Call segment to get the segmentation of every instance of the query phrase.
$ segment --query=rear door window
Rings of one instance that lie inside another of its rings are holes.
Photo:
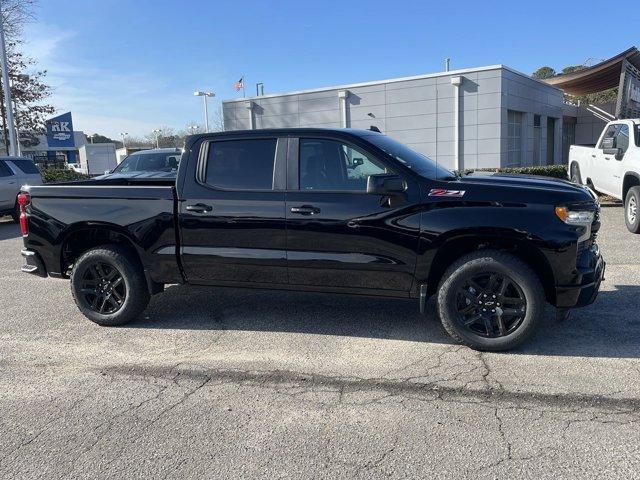
[[[229,190],[273,190],[273,176],[277,139],[272,137],[267,139],[229,140],[211,142],[208,149],[205,176],[205,183],[213,187]]]
[[[40,173],[38,169],[35,165],[31,160],[23,159],[19,160],[15,159],[9,161],[14,164],[21,171],[26,174],[38,174]]]
[[[6,165],[4,161],[0,161],[0,177],[6,177],[13,176],[14,174],[12,170]]]

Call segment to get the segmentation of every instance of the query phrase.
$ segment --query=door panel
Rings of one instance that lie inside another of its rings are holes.
[[[6,210],[14,207],[15,202],[15,198],[18,191],[17,178],[10,168],[2,161],[0,161],[0,210]]]
[[[299,150],[299,190],[288,190],[286,200],[287,232],[287,253],[290,283],[296,285],[359,289],[371,289],[408,292],[413,283],[420,221],[420,215],[414,211],[419,198],[419,187],[411,182],[404,193],[389,195],[365,194],[367,175],[388,172],[383,164],[364,151],[329,139],[301,139]]]
[[[185,185],[179,207],[182,261],[186,276],[190,282],[204,284],[223,284],[231,282],[254,283],[287,283],[284,189],[273,191],[273,181],[280,170],[285,168],[286,139],[279,140],[285,145],[276,149],[276,139],[245,139],[205,142],[201,148],[208,150],[201,157],[201,174],[197,173],[193,166],[187,171]]]
[[[288,192],[286,201],[289,280],[291,284],[361,289],[373,289],[407,291],[411,288],[415,266],[420,217],[414,210],[410,193],[394,207],[388,207],[388,199],[375,195],[350,193]],[[313,214],[293,214],[290,209],[304,205],[312,206],[318,212]]]

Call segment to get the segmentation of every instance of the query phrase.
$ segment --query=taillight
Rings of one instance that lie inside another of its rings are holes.
[[[30,204],[30,195],[27,193],[21,193],[17,195],[17,200],[19,208],[20,216],[19,216],[21,232],[23,236],[28,235],[28,219],[26,211],[26,207]]]

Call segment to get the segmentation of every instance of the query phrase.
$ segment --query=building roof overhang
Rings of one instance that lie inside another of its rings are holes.
[[[632,47],[617,55],[585,69],[574,72],[545,79],[543,81],[551,85],[561,89],[568,94],[576,96],[580,96],[599,92],[619,86],[620,78],[625,60],[640,70],[640,52],[636,47]]]

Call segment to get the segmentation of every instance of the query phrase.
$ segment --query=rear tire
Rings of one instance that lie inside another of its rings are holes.
[[[444,329],[458,342],[477,350],[496,351],[513,349],[524,342],[532,335],[542,319],[545,303],[545,295],[539,278],[526,264],[511,254],[494,250],[484,250],[471,253],[462,257],[450,266],[444,275],[439,287],[437,301],[440,318]]]
[[[20,221],[20,208],[18,204],[16,203],[13,210],[11,214],[11,216],[14,221],[14,222],[19,223]]]
[[[581,185],[582,185],[582,181],[581,176],[579,165],[574,162],[571,166],[571,179],[570,177],[571,182]]]
[[[634,186],[628,190],[625,200],[625,222],[627,227],[630,232],[636,234],[640,233],[640,213],[638,209],[640,205],[640,186]]]
[[[75,302],[79,309],[89,320],[100,325],[107,326],[123,325],[137,318],[144,310],[148,304],[150,296],[142,267],[132,251],[125,247],[118,245],[105,245],[90,250],[81,255],[75,263],[71,275],[71,291]]]

